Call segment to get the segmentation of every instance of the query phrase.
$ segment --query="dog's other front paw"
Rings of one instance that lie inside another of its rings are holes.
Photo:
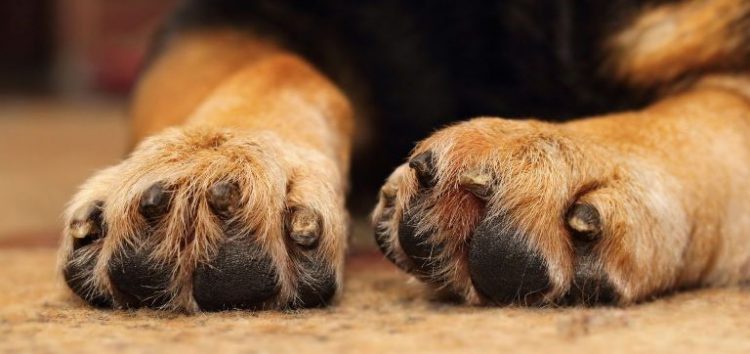
[[[677,279],[688,237],[686,216],[678,200],[680,186],[646,153],[633,146],[629,152],[611,147],[580,129],[534,121],[513,121],[490,118],[479,118],[444,129],[418,144],[408,162],[395,170],[382,189],[373,217],[377,242],[388,259],[440,292],[459,297],[472,304],[494,304],[629,303],[671,288]]]
[[[145,307],[198,311],[316,307],[330,303],[341,284],[346,220],[342,174],[332,160],[311,149],[291,144],[271,133],[248,134],[243,132],[202,128],[171,129],[145,141],[121,164],[101,171],[85,183],[69,205],[60,256],[60,267],[67,285],[81,298],[95,306],[123,308]]]

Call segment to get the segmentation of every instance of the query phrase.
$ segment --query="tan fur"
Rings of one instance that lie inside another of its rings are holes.
[[[614,73],[621,80],[633,86],[647,88],[670,84],[689,75],[709,70],[721,70],[745,68],[750,53],[748,29],[750,31],[750,3],[744,0],[689,0],[645,9],[639,14],[619,32],[612,36],[607,49],[608,62],[605,71]]]
[[[271,41],[254,38],[229,30],[219,30],[210,32],[197,31],[190,33],[175,34],[176,38],[168,43],[162,54],[153,62],[141,78],[135,91],[131,110],[132,138],[134,144],[170,126],[178,125],[185,121],[216,87],[239,69],[267,56],[280,52],[279,48]]]
[[[197,264],[210,260],[225,236],[221,228],[222,222],[210,211],[205,195],[214,182],[226,180],[236,182],[241,188],[241,209],[234,217],[243,228],[242,232],[256,235],[257,241],[272,259],[279,275],[280,295],[273,306],[284,306],[295,299],[297,285],[312,280],[291,257],[286,247],[285,220],[291,211],[303,208],[314,210],[322,219],[322,233],[317,253],[323,266],[333,270],[341,282],[347,220],[344,204],[350,142],[353,126],[350,105],[338,89],[301,59],[249,35],[221,31],[184,34],[172,42],[166,53],[154,64],[138,87],[134,104],[134,138],[141,141],[127,160],[96,175],[84,184],[69,206],[67,219],[74,223],[76,212],[98,200],[104,201],[104,219],[108,226],[108,235],[94,246],[101,249],[93,279],[88,279],[92,293],[112,293],[106,266],[111,256],[127,243],[135,245],[152,244],[154,262],[174,262],[169,308],[193,311],[199,309],[192,298],[192,271]],[[142,192],[158,181],[173,188],[172,203],[168,214],[154,232],[139,238],[147,227],[137,208]],[[70,228],[66,228],[61,251],[61,268],[68,262],[83,262],[85,258],[71,259],[73,237]]]
[[[750,81],[741,81],[712,79],[682,94],[667,98],[641,111],[590,118],[563,124],[479,118],[440,131],[419,144],[414,153],[430,150],[437,156],[438,185],[429,193],[436,207],[424,212],[419,228],[437,227],[438,231],[425,242],[446,244],[447,251],[439,256],[448,259],[444,271],[454,289],[470,303],[483,303],[470,282],[465,246],[480,217],[509,216],[507,223],[527,234],[529,247],[542,253],[549,267],[552,289],[545,296],[550,302],[569,290],[573,274],[571,236],[565,227],[564,216],[568,207],[578,200],[595,205],[601,214],[604,226],[603,238],[596,249],[602,267],[621,295],[619,302],[627,304],[670,289],[700,285],[732,284],[750,278],[750,240],[746,231],[750,226],[750,98],[732,87],[750,88]],[[416,193],[415,175],[403,165],[389,179],[387,186],[398,190],[393,219],[383,218],[386,209],[382,199],[372,218],[391,231],[390,245],[400,261],[406,262],[397,240],[398,220]],[[494,176],[493,195],[482,208],[477,207],[478,199],[457,185],[462,172],[478,169]]]

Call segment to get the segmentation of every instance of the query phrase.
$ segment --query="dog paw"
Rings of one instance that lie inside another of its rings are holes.
[[[570,304],[627,303],[647,297],[669,288],[675,283],[687,233],[685,217],[674,198],[673,181],[652,161],[637,154],[620,152],[582,130],[534,121],[513,121],[489,118],[479,118],[444,129],[418,144],[407,163],[397,168],[383,186],[373,217],[376,241],[388,259],[438,292],[460,298],[471,304]]]
[[[346,222],[342,176],[333,160],[309,148],[292,144],[271,133],[249,134],[223,130],[189,128],[170,130],[146,140],[123,163],[99,172],[85,183],[69,205],[60,254],[60,266],[66,283],[76,295],[95,306],[122,308],[148,307],[192,312],[231,309],[273,309],[323,306],[331,302],[341,283]]]

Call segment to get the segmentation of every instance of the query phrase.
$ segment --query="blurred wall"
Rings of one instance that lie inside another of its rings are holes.
[[[5,93],[17,91],[51,91],[64,94],[77,94],[94,92],[125,93],[131,88],[151,38],[163,19],[175,5],[178,0],[0,0],[0,83],[0,87]]]
[[[55,42],[60,46],[57,52],[56,82],[66,92],[77,92],[91,89],[112,92],[126,92],[131,88],[152,37],[164,17],[175,4],[177,0],[57,0],[55,12],[58,20]]]
[[[43,85],[48,82],[51,67],[54,55],[54,42],[52,38],[53,28],[53,0],[0,0],[0,89],[5,90],[21,89],[25,90]]]
[[[128,131],[126,120],[127,93],[135,82],[138,71],[154,31],[175,4],[176,0],[0,0],[0,201],[0,243],[56,243],[63,222],[61,216],[67,202],[80,184],[97,170],[120,161],[126,151]]]

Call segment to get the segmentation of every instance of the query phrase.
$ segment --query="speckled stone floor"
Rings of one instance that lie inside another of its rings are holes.
[[[0,249],[0,351],[4,353],[148,353],[153,352],[210,353],[372,353],[391,352],[414,353],[597,353],[684,353],[693,352],[716,353],[750,353],[750,289],[735,288],[690,292],[627,308],[554,308],[538,309],[516,308],[476,308],[429,301],[418,287],[375,254],[362,254],[351,257],[347,272],[345,290],[335,306],[325,309],[284,312],[230,312],[189,315],[158,312],[148,310],[130,311],[96,310],[83,305],[66,293],[53,272],[54,250],[50,248],[14,248]]]

